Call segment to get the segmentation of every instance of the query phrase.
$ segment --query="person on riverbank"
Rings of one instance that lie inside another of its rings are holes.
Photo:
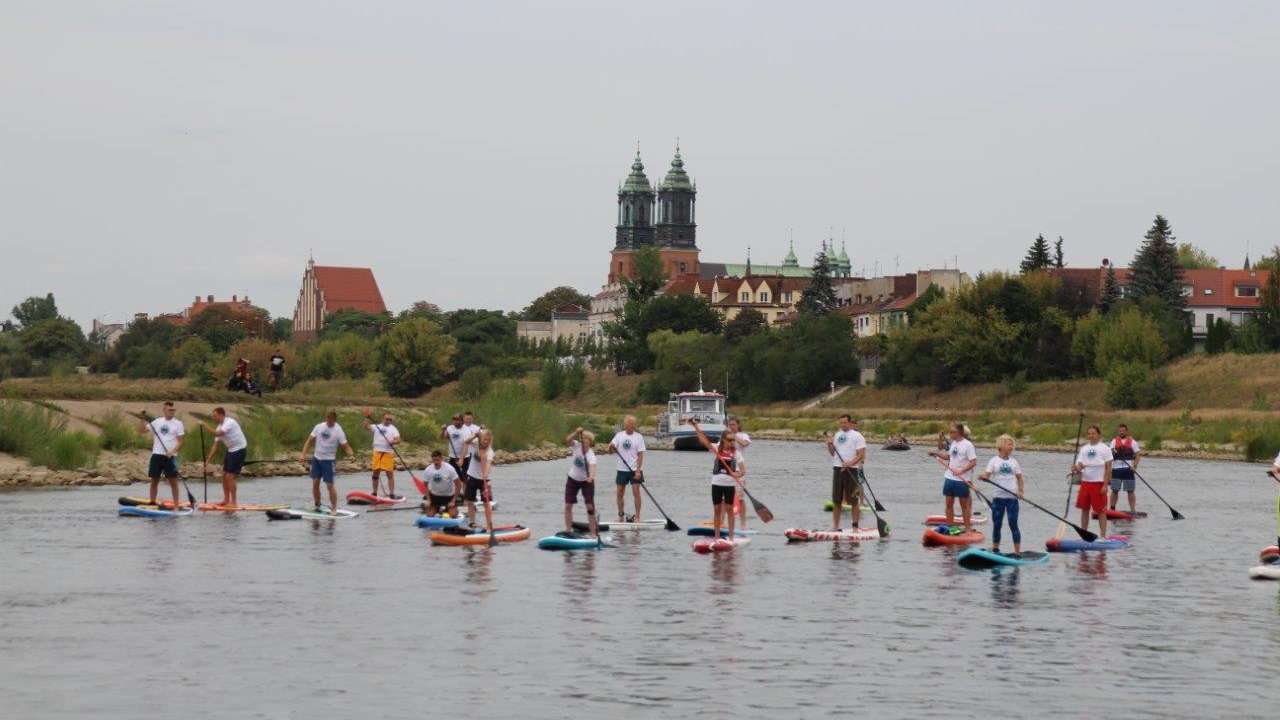
[[[424,470],[427,483],[428,495],[424,503],[425,514],[430,517],[442,514],[448,517],[457,517],[456,501],[463,493],[461,477],[453,464],[444,462],[443,452],[436,450],[431,454],[431,462]]]
[[[492,445],[493,436],[489,429],[484,428],[464,441],[464,449],[469,449],[470,455],[464,498],[468,515],[469,527],[476,528],[476,505],[477,499],[483,503],[486,522],[486,531],[491,532],[493,527],[492,514],[493,495],[489,480],[494,452]]]
[[[371,411],[366,408],[363,412],[365,419],[364,427],[372,434],[372,493],[375,497],[379,494],[381,472],[385,472],[387,480],[387,497],[396,500],[402,499],[395,493],[395,480],[394,475],[396,458],[395,447],[402,442],[400,431],[392,423],[392,415],[388,412],[383,412],[380,424],[373,424]]]
[[[320,487],[322,481],[327,486],[331,512],[336,515],[338,508],[338,496],[334,485],[337,451],[340,446],[345,452],[347,458],[352,460],[356,457],[342,427],[337,423],[337,413],[331,410],[326,413],[325,421],[316,425],[306,439],[301,452],[300,461],[307,465],[309,459],[309,475],[312,481],[314,508],[318,513],[322,501]],[[308,460],[308,452],[314,444],[314,453]]]
[[[564,519],[566,532],[573,533],[573,508],[576,503],[578,495],[581,494],[588,518],[589,532],[592,537],[599,539],[598,525],[595,502],[595,483],[597,472],[597,463],[594,447],[595,438],[593,433],[579,427],[566,437],[566,441],[572,449],[571,460],[564,491]]]
[[[228,417],[223,407],[216,407],[211,414],[216,426],[212,431],[214,439],[208,455],[205,459],[205,466],[211,463],[221,443],[226,449],[221,469],[223,497],[218,506],[238,507],[237,486],[237,479],[243,468],[247,453],[247,440],[241,427],[235,419]]]
[[[449,451],[449,464],[453,466],[456,473],[460,478],[465,478],[467,470],[467,461],[469,457],[463,447],[463,442],[470,434],[466,429],[463,414],[457,413],[452,416],[452,423],[441,427],[440,437],[446,441]]]
[[[968,436],[967,427],[962,423],[955,423],[950,430],[950,442],[947,451],[930,451],[929,455],[940,460],[945,465],[943,491],[946,519],[949,526],[954,524],[954,508],[956,499],[960,502],[964,532],[972,531],[972,502],[969,475],[977,465],[977,456],[975,448]]]
[[[727,518],[727,537],[735,537],[735,519],[734,508],[737,484],[745,476],[746,464],[737,448],[736,433],[727,430],[721,434],[719,442],[712,442],[694,419],[689,419],[689,425],[693,427],[702,445],[715,456],[711,470],[711,493],[713,508],[713,538],[721,537],[722,521]]]
[[[1000,553],[1001,527],[1007,517],[1015,554],[1021,554],[1021,535],[1018,523],[1019,513],[1019,500],[1023,497],[1024,487],[1024,477],[1018,461],[1011,456],[1014,449],[1014,439],[1006,434],[997,437],[997,456],[990,459],[979,478],[993,482],[997,487],[992,499],[992,520],[993,526],[991,552]]]
[[[1118,460],[1119,464],[1113,464],[1109,507],[1114,510],[1117,506],[1120,490],[1126,491],[1130,513],[1136,513],[1136,472],[1141,459],[1141,449],[1137,440],[1129,434],[1127,424],[1118,424],[1116,437],[1109,442],[1114,462]]]
[[[643,465],[646,449],[644,438],[637,430],[637,421],[634,415],[628,415],[624,420],[624,429],[615,434],[608,446],[608,451],[617,454],[615,485],[618,522],[638,522],[641,518],[641,491],[639,485],[644,482],[643,475]],[[631,485],[634,504],[634,515],[629,518],[624,513],[625,489]]]
[[[864,436],[858,431],[856,422],[846,413],[838,418],[838,430],[834,436],[828,435],[826,441],[827,450],[832,460],[832,492],[833,512],[832,530],[838,533],[841,529],[843,508],[847,504],[851,509],[852,528],[857,529],[860,525],[861,500],[862,494],[858,474],[861,470],[865,461],[867,444]]]
[[[286,359],[281,348],[277,348],[275,352],[269,359],[269,372],[270,388],[272,392],[277,391],[283,378],[284,370]]]
[[[1073,470],[1081,474],[1081,482],[1078,490],[1076,507],[1081,510],[1081,527],[1088,529],[1091,514],[1097,514],[1101,537],[1106,538],[1107,519],[1106,515],[1107,503],[1106,488],[1112,478],[1113,457],[1109,446],[1100,441],[1101,431],[1097,425],[1090,425],[1086,433],[1088,442],[1080,447]]]
[[[185,429],[183,423],[175,417],[175,407],[173,402],[167,400],[162,407],[162,416],[148,421],[144,411],[139,431],[152,439],[152,450],[149,461],[148,474],[150,481],[149,504],[156,505],[160,478],[162,474],[167,480],[171,490],[175,509],[180,508],[181,504],[178,492],[178,455],[185,441]]]
[[[726,432],[733,436],[736,449],[745,464],[745,449],[750,446],[751,442],[750,436],[741,430],[741,423],[737,417],[729,417],[726,422]],[[737,526],[745,530],[747,526],[747,514],[743,500],[743,494],[734,493],[732,512],[736,519]],[[745,480],[742,485],[745,487]]]

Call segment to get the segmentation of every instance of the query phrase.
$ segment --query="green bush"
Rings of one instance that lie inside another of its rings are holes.
[[[560,444],[571,426],[569,422],[559,410],[535,397],[521,385],[511,382],[505,382],[497,385],[490,393],[476,401],[473,406],[477,421],[493,430],[495,448],[512,451],[534,447],[546,442]]]
[[[415,397],[444,382],[453,369],[452,361],[457,349],[457,341],[444,333],[439,324],[423,318],[411,318],[399,322],[376,341],[376,355],[383,378],[383,386],[390,395],[398,397]]]
[[[1269,427],[1255,429],[1244,445],[1244,456],[1247,461],[1272,460],[1280,450],[1280,428]]]
[[[32,462],[46,466],[52,469],[76,469],[96,466],[99,453],[99,440],[94,435],[82,430],[63,433],[53,436],[44,447],[31,458]]]
[[[463,399],[470,400],[483,396],[489,389],[492,383],[492,374],[488,368],[481,366],[467,368],[460,376],[458,382],[458,396]]]
[[[567,369],[565,379],[565,392],[568,396],[576,398],[581,392],[585,385],[587,376],[586,369],[586,362],[581,358],[575,358]]]
[[[95,466],[99,450],[99,440],[85,431],[68,432],[68,418],[64,414],[45,408],[12,401],[0,401],[0,451],[28,458],[31,463],[55,469],[70,469]]]
[[[1115,366],[1127,363],[1139,363],[1149,367],[1157,367],[1169,357],[1169,347],[1163,335],[1161,325],[1135,308],[1127,308],[1105,318],[1096,341],[1095,367],[1099,375],[1107,377]]]
[[[1104,401],[1113,408],[1136,409],[1157,407],[1168,403],[1172,398],[1172,389],[1165,375],[1140,362],[1121,362],[1112,366],[1104,379]]]
[[[565,385],[565,375],[564,368],[558,360],[552,359],[545,362],[540,376],[539,387],[542,399],[548,401],[553,400],[563,393]]]
[[[139,432],[139,421],[126,417],[117,410],[98,418],[97,423],[100,429],[99,444],[103,449],[116,452],[139,449],[150,447],[150,439]]]

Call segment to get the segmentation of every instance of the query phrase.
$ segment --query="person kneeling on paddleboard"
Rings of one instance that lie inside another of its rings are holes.
[[[314,442],[315,451],[309,462],[309,474],[313,482],[313,497],[315,510],[319,512],[321,508],[321,496],[320,487],[321,481],[327,485],[331,512],[336,516],[338,509],[338,497],[334,484],[337,448],[342,447],[348,459],[353,460],[355,456],[343,429],[337,422],[337,413],[331,410],[327,412],[325,421],[315,426],[304,443],[300,459],[302,463],[308,464],[307,454]]]
[[[1081,510],[1081,527],[1088,529],[1091,513],[1098,516],[1100,537],[1106,538],[1107,520],[1106,514],[1107,504],[1106,488],[1112,477],[1113,456],[1108,445],[1100,442],[1101,431],[1097,425],[1090,425],[1087,430],[1088,443],[1078,450],[1074,471],[1081,473],[1081,483],[1078,491],[1076,507]]]
[[[691,419],[687,422],[693,427],[700,441],[715,457],[713,463],[711,481],[711,494],[713,506],[713,538],[727,537],[732,539],[735,535],[735,518],[733,507],[736,494],[736,483],[741,481],[746,471],[746,465],[737,449],[736,435],[726,431],[722,434],[718,443],[712,442],[695,420]],[[722,521],[727,517],[728,528],[726,535],[721,534]]]
[[[593,449],[595,440],[594,434],[579,427],[565,439],[572,449],[571,462],[566,481],[564,493],[564,519],[566,532],[573,535],[573,508],[576,503],[578,494],[581,493],[588,518],[590,536],[599,539],[596,509],[594,500],[597,469],[596,456]]]
[[[965,534],[972,531],[972,499],[969,482],[967,475],[976,467],[977,461],[976,451],[968,436],[967,427],[962,423],[955,423],[951,429],[951,441],[946,451],[929,451],[930,456],[944,461],[947,467],[944,473],[943,493],[945,500],[945,513],[948,526],[954,526],[954,501],[959,498]]]
[[[459,494],[457,487],[459,476],[454,466],[444,461],[443,453],[438,450],[432,452],[431,462],[424,470],[427,482],[428,495],[424,503],[425,514],[430,518],[442,513],[446,517],[457,517],[456,503]]]
[[[993,529],[991,552],[1000,553],[1001,527],[1006,516],[1016,555],[1021,553],[1021,535],[1018,523],[1019,509],[1019,500],[1023,497],[1024,479],[1019,462],[1011,457],[1014,447],[1014,440],[1010,435],[1004,434],[997,439],[997,456],[990,460],[980,478],[994,483],[998,487],[991,501]]]

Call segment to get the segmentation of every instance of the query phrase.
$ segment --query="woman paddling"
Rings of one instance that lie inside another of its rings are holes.
[[[992,521],[994,525],[991,550],[994,554],[1000,552],[1001,528],[1003,521],[1007,517],[1015,555],[1021,553],[1021,533],[1018,525],[1019,501],[1023,496],[1024,486],[1024,479],[1019,462],[1011,457],[1014,447],[1014,440],[1010,435],[1004,434],[997,439],[997,456],[990,460],[980,478],[992,482],[998,487],[992,499]]]
[[[475,448],[468,465],[464,499],[467,507],[469,527],[474,529],[476,525],[476,507],[477,497],[483,503],[487,531],[492,534],[493,525],[492,514],[492,493],[489,482],[489,476],[494,454],[492,447],[492,431],[483,427],[479,432],[463,441],[463,450],[474,444]]]
[[[977,466],[976,451],[968,436],[967,427],[962,423],[955,423],[951,429],[951,441],[946,451],[930,451],[929,455],[943,462],[946,466],[944,477],[943,494],[945,498],[945,513],[948,526],[954,525],[954,501],[959,498],[965,533],[972,531],[972,499],[969,481],[967,475]]]
[[[734,500],[736,496],[736,481],[741,481],[746,471],[746,465],[737,449],[736,437],[727,431],[722,434],[718,443],[712,442],[702,430],[695,420],[689,419],[689,423],[694,429],[700,441],[716,457],[713,462],[711,482],[711,492],[713,507],[713,538],[721,538],[721,527],[723,518],[727,516],[728,524],[727,537],[733,538],[735,533],[735,517],[733,511]]]
[[[597,462],[594,450],[595,437],[593,433],[578,427],[565,439],[571,448],[571,463],[566,480],[564,495],[564,510],[565,532],[573,534],[573,508],[580,492],[586,510],[590,535],[598,540],[599,536],[595,503],[595,483],[597,471]]]

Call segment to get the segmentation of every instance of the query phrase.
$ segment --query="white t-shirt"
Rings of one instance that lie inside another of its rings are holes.
[[[1020,464],[1015,458],[1003,459],[998,455],[989,460],[986,466],[986,472],[990,474],[990,480],[1000,487],[995,493],[995,498],[1017,498],[1017,475],[1021,474]]]
[[[458,458],[464,440],[468,437],[469,433],[465,426],[457,426],[450,424],[445,431],[446,440],[449,447],[448,453],[451,458]]]
[[[1105,464],[1113,460],[1112,452],[1108,445],[1099,442],[1094,444],[1086,444],[1081,447],[1077,456],[1077,462],[1083,464],[1081,482],[1103,482],[1105,478]]]
[[[451,464],[443,462],[439,468],[432,464],[428,464],[424,472],[425,477],[428,483],[428,490],[430,494],[440,496],[453,495],[455,490],[455,482],[459,477],[457,472]]]
[[[226,448],[227,452],[235,452],[247,448],[247,440],[240,426],[236,420],[226,416],[217,428],[224,433],[218,439],[222,441]]]
[[[459,430],[461,439],[455,443],[457,449],[461,449],[461,443],[465,442],[480,432],[480,426],[473,424],[464,424]],[[467,446],[467,457],[475,456],[475,444],[473,443]]]
[[[466,470],[469,476],[478,480],[483,480],[484,474],[481,459],[479,455],[475,455],[472,459],[470,464]],[[494,451],[491,446],[485,453],[484,458],[490,466],[494,456]]]
[[[310,435],[315,440],[313,456],[319,460],[336,460],[337,451],[340,446],[349,442],[342,427],[336,423],[331,427],[326,423],[320,423],[315,426]]]
[[[840,430],[835,434],[833,441],[835,452],[832,456],[832,466],[838,468],[843,466],[844,462],[854,460],[859,450],[864,450],[867,446],[864,436],[858,430]],[[862,467],[863,463],[859,462],[851,466],[856,468]]]
[[[964,467],[969,462],[977,459],[976,451],[971,441],[967,439],[952,442],[949,449],[948,467],[943,478],[967,483],[967,473],[957,474],[952,470]]]
[[[586,480],[589,475],[589,468],[597,463],[596,456],[592,448],[587,448],[585,457],[583,456],[580,443],[576,440],[572,441],[573,453],[571,459],[571,463],[568,475],[571,479],[581,482]]]
[[[712,485],[721,486],[736,486],[734,478],[726,472],[724,465],[717,454],[715,461],[717,471],[713,473],[711,480]],[[739,470],[744,459],[740,452],[735,449],[732,465],[735,472]]]
[[[617,433],[610,443],[615,447],[617,455],[616,469],[621,472],[626,472],[637,468],[639,454],[646,451],[643,435],[638,431],[628,434],[625,430]]]
[[[1280,467],[1280,454],[1278,454],[1276,458],[1273,462],[1273,466]]]
[[[160,417],[151,421],[153,447],[152,454],[163,455],[175,451],[178,438],[184,436],[185,432],[183,423],[175,418],[170,420]]]
[[[744,453],[745,449],[740,443],[745,442],[749,444],[750,442],[750,438],[748,434],[744,432],[739,432],[735,434],[735,444],[736,450],[740,457],[745,458]]]
[[[379,452],[389,453],[393,452],[393,447],[390,443],[398,439],[400,436],[398,429],[393,425],[389,425],[379,424],[375,425],[371,424],[370,429],[372,433],[372,450]]]

